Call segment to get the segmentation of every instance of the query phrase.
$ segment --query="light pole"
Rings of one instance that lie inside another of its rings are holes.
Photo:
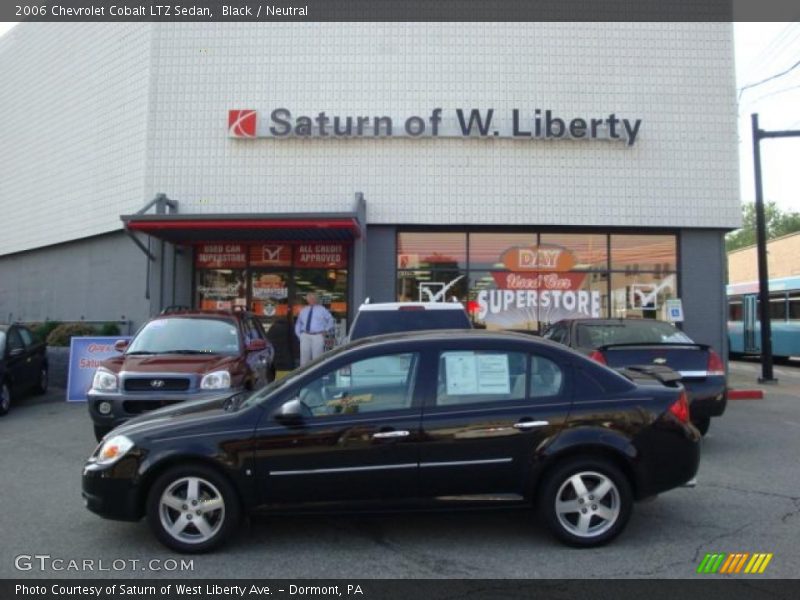
[[[762,373],[759,382],[764,383],[776,383],[778,379],[774,379],[773,366],[771,326],[769,312],[769,283],[767,252],[767,236],[764,206],[761,170],[760,143],[762,139],[771,138],[800,137],[800,130],[765,131],[759,128],[758,113],[751,114],[753,143],[755,194],[757,253],[759,288],[759,299],[760,309],[759,313],[761,342]]]

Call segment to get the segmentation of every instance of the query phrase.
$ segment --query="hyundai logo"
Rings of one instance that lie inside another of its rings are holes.
[[[164,380],[156,379],[150,381],[150,383],[151,387],[156,389],[164,387],[165,383]]]

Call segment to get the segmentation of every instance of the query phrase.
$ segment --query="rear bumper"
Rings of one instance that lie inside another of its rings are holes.
[[[722,376],[716,377],[709,377],[704,381],[695,381],[687,380],[683,381],[685,387],[689,395],[690,405],[690,413],[692,418],[704,418],[721,416],[725,411],[727,404],[727,390],[726,379]]]
[[[671,422],[655,424],[637,443],[641,458],[636,465],[636,499],[643,499],[682,486],[695,479],[700,463],[700,446],[702,435],[692,426]]]

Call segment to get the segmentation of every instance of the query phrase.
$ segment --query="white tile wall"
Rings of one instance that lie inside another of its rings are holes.
[[[0,255],[119,229],[119,214],[144,203],[147,94],[150,62],[151,26],[144,24],[87,24],[22,23],[0,39],[0,219],[3,233],[0,237]]]
[[[371,223],[424,224],[518,224],[732,227],[739,225],[738,163],[731,24],[687,23],[453,23],[376,23],[182,24],[84,26],[93,36],[77,35],[75,26],[28,25],[24,34],[37,37],[39,47],[21,52],[0,42],[0,77],[14,76],[17,90],[0,92],[3,105],[28,106],[19,99],[41,86],[36,112],[62,110],[70,97],[69,118],[50,118],[61,127],[56,138],[0,115],[0,128],[13,127],[15,144],[26,138],[30,150],[22,156],[0,138],[0,175],[14,193],[0,192],[18,226],[25,223],[27,235],[0,240],[0,254],[117,227],[119,213],[132,212],[159,191],[181,202],[181,212],[282,212],[351,210],[355,191],[365,193]],[[513,109],[551,108],[563,116],[601,117],[610,114],[645,119],[635,146],[605,142],[428,139],[338,140],[230,140],[225,127],[228,108],[255,108],[265,115],[281,105],[299,114],[427,115],[432,108],[494,108],[501,116]],[[35,165],[42,150],[84,170],[84,177]],[[115,49],[118,34],[145,41],[153,28],[151,73],[136,43]],[[112,110],[111,95],[120,106],[113,134],[82,115]],[[87,94],[77,82],[94,81],[84,70],[109,83]],[[55,38],[71,48],[68,59],[53,48]],[[37,205],[45,216],[31,220],[26,206]],[[138,129],[138,119],[146,109],[147,136]],[[44,71],[45,78],[31,77],[32,68]],[[64,69],[80,70],[80,76],[64,76]],[[24,66],[12,65],[9,56],[19,56]]]

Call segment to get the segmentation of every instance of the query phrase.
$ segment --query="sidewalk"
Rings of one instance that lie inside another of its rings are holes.
[[[800,397],[800,366],[795,363],[789,366],[777,365],[773,369],[774,375],[779,381],[775,384],[761,384],[757,382],[761,374],[761,364],[756,361],[730,361],[729,366],[729,387],[735,389],[751,390],[758,389],[763,390],[766,398],[772,392],[778,392]]]

